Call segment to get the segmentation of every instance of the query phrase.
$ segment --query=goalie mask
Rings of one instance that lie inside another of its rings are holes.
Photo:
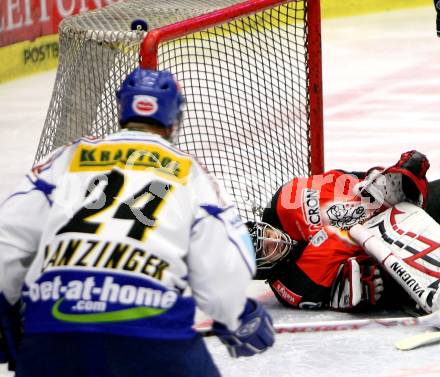
[[[288,234],[264,222],[247,221],[246,225],[252,240],[255,251],[257,272],[255,279],[266,279],[270,278],[271,272],[278,263],[288,256],[293,249],[293,247],[297,245],[296,241],[292,240]]]
[[[410,151],[402,154],[398,162],[394,165],[386,169],[377,167],[369,170],[365,179],[358,185],[357,189],[360,196],[369,197],[382,204],[381,208],[378,208],[379,212],[383,209],[391,207],[401,202],[409,202],[425,209],[427,202],[428,183],[426,177],[426,173],[430,165],[426,156],[419,152],[415,151]]]

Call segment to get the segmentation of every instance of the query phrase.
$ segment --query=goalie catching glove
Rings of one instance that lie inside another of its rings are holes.
[[[350,310],[361,305],[375,305],[382,295],[383,287],[383,281],[381,277],[380,271],[376,265],[363,263],[359,264],[357,258],[353,257],[340,265],[338,274],[332,286],[329,307],[336,310]]]
[[[354,188],[360,196],[371,198],[376,207],[377,212],[381,212],[385,209],[404,201],[412,203],[422,208],[426,207],[427,203],[428,183],[426,177],[426,173],[430,165],[426,156],[419,152],[412,150],[402,154],[398,162],[392,166],[386,169],[379,167],[373,168],[368,171],[365,179]]]
[[[231,331],[222,324],[218,322],[214,322],[213,327],[213,331],[226,346],[230,355],[235,358],[242,356],[251,356],[255,354],[263,352],[274,344],[275,338],[275,332],[271,317],[261,305],[257,301],[248,298],[245,308],[240,317],[241,323],[240,327],[236,331]]]

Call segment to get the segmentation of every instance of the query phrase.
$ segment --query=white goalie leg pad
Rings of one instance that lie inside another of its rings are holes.
[[[399,204],[376,216],[364,224],[355,226],[349,231],[352,238],[383,265],[387,271],[408,293],[425,311],[429,313],[440,309],[440,292],[438,288],[440,280],[440,226],[422,209],[409,203],[399,203]]]

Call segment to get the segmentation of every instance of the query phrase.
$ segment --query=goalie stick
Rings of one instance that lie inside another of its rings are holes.
[[[300,323],[278,323],[274,324],[275,333],[298,333],[321,332],[333,331],[354,330],[366,328],[377,327],[413,326],[436,327],[440,327],[440,312],[435,312],[430,314],[418,317],[377,318],[348,320],[330,321],[321,321]],[[210,326],[196,326],[195,328],[198,333],[205,337],[215,335]]]
[[[440,331],[429,331],[401,339],[395,342],[394,344],[397,349],[405,351],[414,349],[423,346],[431,345],[440,342]]]

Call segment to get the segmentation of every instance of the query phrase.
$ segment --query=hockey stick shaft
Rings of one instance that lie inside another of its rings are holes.
[[[336,321],[323,321],[300,323],[280,323],[274,324],[275,332],[278,333],[299,333],[322,332],[334,331],[355,330],[370,327],[377,327],[414,326],[440,327],[440,313],[435,313],[418,317],[406,317],[386,318],[364,319],[344,320]],[[196,331],[203,336],[210,336],[215,335],[210,327],[196,327]]]
[[[440,340],[440,331],[433,331],[429,332],[425,332],[408,337],[399,340],[394,343],[395,347],[400,350],[405,351],[411,350],[419,347],[433,344],[437,344]]]

